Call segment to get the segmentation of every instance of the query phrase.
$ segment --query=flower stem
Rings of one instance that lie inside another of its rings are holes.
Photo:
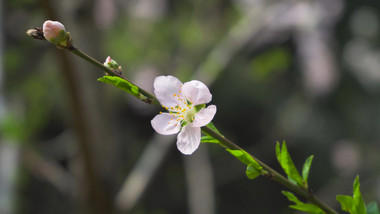
[[[281,184],[286,187],[300,196],[305,198],[323,210],[328,214],[339,214],[336,211],[323,202],[318,199],[312,192],[307,189],[301,187],[291,182],[279,173],[255,157],[250,154],[252,158],[256,160],[263,168],[267,172],[265,176]],[[139,87],[118,73],[111,70],[106,67],[101,63],[95,59],[86,54],[82,51],[72,45],[72,46],[65,48],[81,58],[101,69],[109,75],[113,76],[117,76],[127,81],[139,89],[140,93],[152,100],[151,104],[160,105],[156,97],[152,94]],[[233,142],[206,126],[201,128],[205,134],[209,135],[218,140],[220,143],[219,145],[225,148],[233,150],[244,150]]]

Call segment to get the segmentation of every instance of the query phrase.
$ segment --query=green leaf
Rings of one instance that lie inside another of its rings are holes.
[[[104,76],[100,78],[99,77],[98,81],[111,84],[124,91],[125,91],[130,94],[145,102],[150,103],[152,100],[139,92],[139,88],[126,80],[116,76]]]
[[[276,145],[276,155],[277,159],[281,166],[281,153],[280,144],[277,140]]]
[[[254,159],[253,160],[252,156],[245,151],[243,150],[239,150],[225,149],[239,160],[246,165],[250,165],[251,164],[255,166],[257,168],[262,168],[258,162]]]
[[[247,165],[246,174],[249,179],[253,179],[260,175],[261,175],[262,170],[262,166],[254,159],[253,160],[252,156],[243,150],[235,150],[225,149],[234,156],[240,161],[246,165]]]
[[[246,165],[250,165],[248,164],[253,163],[256,162],[257,163],[249,154],[242,150],[237,150],[225,149],[234,156],[240,161]]]
[[[305,184],[307,184],[308,180],[308,177],[312,161],[314,156],[312,155],[308,157],[305,162],[303,166],[302,175],[303,179]]]
[[[260,175],[261,175],[262,166],[258,167],[256,166],[258,165],[253,164],[249,164],[247,167],[246,172],[246,176],[250,179],[254,179]]]
[[[368,204],[367,207],[367,214],[380,214],[380,211],[379,210],[376,202],[372,202]]]
[[[222,135],[216,127],[214,126],[212,122],[211,122],[205,126],[207,126],[207,127],[211,129],[215,132],[221,135]]]
[[[352,197],[351,196],[343,195],[339,195],[336,197],[337,201],[341,204],[341,209],[344,211],[346,211],[352,214],[353,214],[354,206],[354,202]]]
[[[201,143],[219,143],[219,141],[211,136],[202,136],[201,139]]]
[[[106,83],[112,84],[120,89],[121,89],[135,96],[138,96],[139,94],[138,88],[129,82],[119,77],[115,76],[104,76],[100,78],[97,80]]]
[[[207,134],[209,133],[202,132],[208,136],[202,136],[201,138],[201,142],[208,143],[220,143],[220,141],[209,135]],[[211,121],[210,123],[206,125],[207,127],[211,129],[215,132],[221,135],[221,134],[212,123]]]
[[[293,193],[286,191],[282,191],[282,194],[286,196],[287,197],[289,201],[291,201],[295,203],[295,205],[290,205],[289,207],[294,209],[306,212],[313,214],[325,214],[325,212],[317,206],[313,204],[307,203],[305,203],[299,200]]]
[[[282,145],[281,151],[279,148],[280,147],[278,143],[276,146],[276,154],[280,164],[287,175],[289,180],[296,184],[303,187],[304,185],[303,179],[300,175],[295,166],[288,152],[285,141],[284,141]]]
[[[359,176],[357,176],[354,183],[353,188],[353,199],[355,207],[356,213],[359,214],[366,214],[366,207],[360,191],[360,189]]]
[[[340,203],[343,211],[346,211],[352,214],[366,214],[367,212],[365,204],[361,194],[360,189],[359,176],[357,176],[354,182],[353,187],[353,197],[345,195],[338,195],[336,198]]]

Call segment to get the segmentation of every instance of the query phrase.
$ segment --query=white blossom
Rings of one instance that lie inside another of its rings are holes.
[[[199,146],[201,139],[201,127],[207,125],[213,118],[216,112],[216,105],[209,105],[206,109],[205,104],[211,102],[212,96],[209,90],[205,84],[199,81],[195,80],[181,84],[183,83],[176,78],[170,75],[156,77],[154,84],[154,92],[158,100],[161,104],[168,112],[162,112],[154,117],[151,123],[156,132],[163,135],[169,135],[179,133],[177,137],[177,148],[184,154],[192,154]]]

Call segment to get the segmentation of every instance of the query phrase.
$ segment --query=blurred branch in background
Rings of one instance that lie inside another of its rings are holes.
[[[189,209],[189,214],[210,214],[217,213],[215,207],[216,206],[215,185],[213,171],[208,153],[207,147],[203,146],[198,149],[196,153],[189,157],[184,156],[184,164],[186,172],[187,190],[187,194]]]
[[[17,184],[16,180],[19,167],[19,162],[20,150],[19,143],[20,143],[8,136],[4,132],[4,125],[6,118],[10,113],[8,107],[6,106],[4,94],[4,83],[5,79],[3,59],[4,57],[3,36],[4,34],[3,21],[0,21],[0,213],[5,214],[11,214],[15,213],[16,207],[16,202]],[[4,13],[3,12],[3,2],[4,1],[0,0],[0,19],[3,20]]]
[[[75,178],[64,169],[56,163],[50,160],[46,160],[35,151],[27,147],[23,149],[21,156],[21,160],[24,166],[35,176],[41,179],[45,179],[46,181],[50,183],[62,193],[66,195],[71,198],[78,197],[77,187],[77,183],[75,180]]]
[[[91,117],[85,109],[89,109],[85,105],[85,100],[82,96],[83,92],[80,91],[80,84],[76,75],[78,70],[73,62],[64,51],[56,50],[57,57],[62,68],[61,71],[65,79],[64,79],[69,98],[69,105],[71,109],[73,125],[77,135],[81,156],[81,160],[83,164],[83,180],[79,178],[81,185],[77,185],[83,187],[82,193],[85,199],[86,204],[84,210],[90,213],[98,214],[111,213],[111,205],[107,203],[104,185],[103,187],[100,178],[100,170],[97,166],[94,160],[94,148],[91,134],[96,133],[90,129],[94,126],[92,126],[88,117]],[[59,20],[58,16],[53,6],[49,0],[41,0],[42,3],[48,15],[48,19]]]
[[[12,142],[1,137],[0,146],[0,213],[5,214],[11,214],[15,213],[16,203],[16,190],[17,192],[16,184],[16,180],[17,174],[19,167],[19,154],[20,156],[19,146],[16,142]]]
[[[161,165],[169,150],[169,149],[173,147],[175,136],[163,136],[156,134],[148,143],[144,150],[140,156],[138,162],[134,165],[133,169],[129,172],[125,181],[120,190],[117,194],[116,199],[116,204],[118,208],[122,210],[127,212],[131,210],[136,204],[139,200],[149,184],[153,178],[155,173]]]

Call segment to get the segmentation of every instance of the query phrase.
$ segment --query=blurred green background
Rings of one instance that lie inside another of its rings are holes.
[[[25,33],[29,28],[40,27],[46,19],[60,20],[70,32],[76,46],[100,61],[110,56],[123,66],[123,75],[151,92],[154,78],[160,75],[174,75],[184,82],[193,79],[203,81],[209,86],[218,109],[214,123],[223,134],[262,160],[280,171],[275,158],[275,141],[286,140],[294,161],[300,169],[308,155],[315,154],[309,181],[315,193],[324,201],[339,211],[340,207],[334,198],[338,194],[351,194],[355,175],[360,174],[362,192],[367,203],[380,200],[380,50],[379,1],[309,0],[270,0],[184,0],[101,0],[59,1],[1,0],[0,59],[0,214],[118,213],[155,214],[178,213],[200,214],[293,213],[286,198],[280,194],[283,187],[265,178],[258,178],[252,181],[245,177],[245,167],[217,145],[205,144],[191,156],[184,156],[175,148],[175,136],[158,136],[151,127],[150,122],[159,109],[137,100],[112,86],[95,81],[104,73],[66,51],[59,50],[46,42],[29,38]]]

